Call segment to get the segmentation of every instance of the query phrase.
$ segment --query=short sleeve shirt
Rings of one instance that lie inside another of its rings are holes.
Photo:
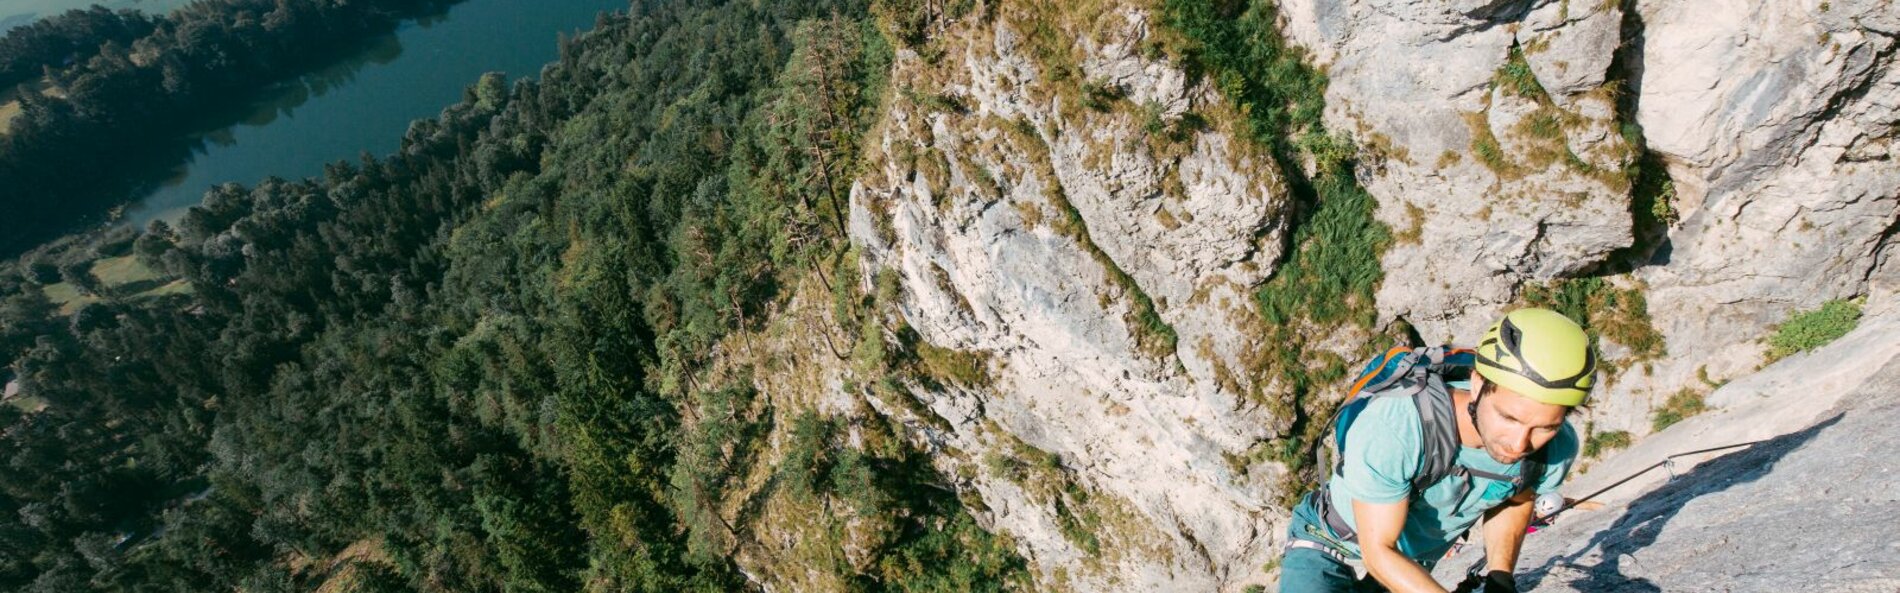
[[[1407,519],[1398,542],[1399,551],[1416,560],[1436,560],[1487,511],[1514,495],[1511,483],[1479,477],[1449,476],[1414,497],[1411,482],[1423,465],[1422,425],[1414,401],[1408,397],[1378,397],[1373,399],[1349,427],[1340,471],[1331,477],[1331,502],[1347,522],[1355,522],[1352,506],[1353,499],[1374,503],[1393,503],[1411,496]],[[1545,446],[1545,470],[1533,483],[1537,494],[1555,492],[1561,486],[1579,451],[1579,438],[1567,421]],[[1508,464],[1496,462],[1483,448],[1461,447],[1456,462],[1471,469],[1512,477],[1522,474],[1523,460]],[[1358,546],[1346,541],[1348,549],[1357,555]],[[1460,483],[1469,479],[1469,488]]]

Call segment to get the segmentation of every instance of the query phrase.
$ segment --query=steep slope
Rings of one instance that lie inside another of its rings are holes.
[[[1263,281],[1281,255],[1289,196],[1270,158],[1234,138],[1238,119],[1205,82],[1194,83],[1176,66],[1141,51],[1153,33],[1152,15],[1129,6],[1043,8],[1004,2],[993,21],[966,19],[937,40],[935,58],[900,51],[893,83],[915,98],[894,104],[873,141],[884,153],[853,190],[852,238],[864,251],[867,279],[888,269],[902,282],[901,311],[925,342],[982,353],[994,359],[995,384],[981,389],[913,390],[922,407],[912,420],[943,453],[938,463],[979,495],[997,529],[1014,536],[1045,579],[1084,590],[1213,588],[1246,574],[1273,556],[1270,474],[1239,478],[1225,458],[1277,433],[1272,414],[1245,399],[1236,370],[1257,344],[1237,328],[1261,324],[1246,289]]]
[[[1733,406],[1709,387],[1747,376],[1766,361],[1761,339],[1793,312],[1861,296],[1882,307],[1900,281],[1888,248],[1900,211],[1900,180],[1890,161],[1895,118],[1894,15],[1881,0],[1814,6],[1739,2],[1711,20],[1677,3],[1533,1],[1428,3],[1370,0],[1337,3],[1290,0],[1277,8],[1093,3],[1055,8],[1000,1],[933,31],[927,43],[897,53],[894,102],[866,144],[876,146],[852,193],[851,240],[862,250],[864,284],[894,275],[901,316],[926,342],[987,360],[994,383],[954,389],[912,388],[901,402],[880,401],[943,453],[936,463],[976,500],[978,518],[1016,540],[1040,579],[1082,590],[1241,588],[1270,574],[1288,499],[1308,478],[1302,459],[1349,359],[1415,332],[1426,341],[1469,340],[1498,312],[1528,303],[1556,307],[1583,319],[1606,349],[1608,386],[1575,422],[1606,445],[1655,431],[1652,415],[1673,395]],[[1300,267],[1329,201],[1314,189],[1338,161],[1378,206],[1365,233],[1376,292],[1276,309]],[[1308,52],[1323,99],[1323,122],[1302,123],[1297,94],[1259,103],[1249,90],[1298,78],[1246,60],[1279,48],[1275,31],[1246,28],[1262,18]],[[1340,321],[1321,306],[1376,306],[1376,321]],[[1261,116],[1279,100],[1293,116]]]
[[[1580,317],[1603,343],[1609,383],[1574,421],[1603,453],[1568,488],[1573,496],[1679,451],[1768,437],[1776,441],[1635,482],[1534,540],[1523,565],[1543,589],[1885,587],[1894,571],[1883,532],[1856,528],[1895,511],[1883,423],[1895,410],[1900,173],[1892,165],[1900,95],[1891,0],[1733,0],[1711,18],[1683,3],[1540,0],[1202,2],[1198,1],[647,2],[564,44],[561,63],[513,89],[489,76],[440,119],[415,123],[399,156],[334,167],[321,179],[221,188],[178,226],[5,269],[1,335],[40,411],[0,410],[12,470],[0,475],[0,582],[49,591],[144,588],[286,590],[346,580],[426,590],[890,590],[1239,591],[1272,582],[1290,500],[1315,479],[1310,457],[1353,363],[1368,351],[1410,341],[1470,340],[1500,310],[1541,303]],[[107,250],[183,279],[191,289],[162,299],[84,303],[57,315],[48,282],[88,278]],[[1827,349],[1767,365],[1763,335],[1824,301],[1864,307],[1866,325]],[[1712,410],[1666,428],[1652,413],[1677,398]],[[118,551],[127,520],[163,527],[164,536]],[[124,491],[150,492],[135,508],[107,507]]]

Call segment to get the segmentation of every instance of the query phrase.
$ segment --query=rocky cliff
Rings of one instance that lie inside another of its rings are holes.
[[[1012,538],[1043,586],[1079,590],[1233,590],[1270,581],[1295,476],[1287,473],[1312,433],[1306,397],[1336,399],[1340,365],[1411,327],[1427,341],[1470,340],[1499,312],[1526,302],[1571,299],[1600,335],[1615,376],[1578,421],[1598,432],[1650,433],[1652,411],[1672,395],[1751,376],[1766,360],[1761,339],[1793,312],[1856,296],[1876,311],[1890,303],[1900,272],[1889,247],[1900,224],[1900,68],[1893,67],[1900,12],[1889,0],[1670,2],[1288,0],[1265,16],[1325,79],[1323,129],[1277,131],[1339,140],[1382,228],[1376,293],[1335,299],[1377,313],[1371,322],[1341,322],[1336,315],[1263,313],[1310,225],[1327,224],[1312,188],[1329,166],[1309,145],[1291,159],[1259,140],[1260,105],[1241,102],[1213,61],[1213,43],[1170,28],[1179,7],[1138,2],[986,3],[938,21],[925,44],[898,50],[889,105],[865,144],[871,154],[851,193],[850,232],[866,287],[893,284],[893,314],[931,346],[982,361],[986,382],[907,386],[904,395],[873,400],[880,412],[903,419],[985,526]],[[1293,373],[1271,361],[1285,348],[1325,362]],[[1590,590],[1586,579],[1545,566],[1542,578]],[[1825,360],[1816,356],[1782,362],[1785,374]],[[1742,521],[1707,529],[1781,529]]]

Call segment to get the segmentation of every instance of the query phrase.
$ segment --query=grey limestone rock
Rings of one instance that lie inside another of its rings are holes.
[[[1645,149],[1668,168],[1677,220],[1665,227],[1653,255],[1611,281],[1643,292],[1668,354],[1622,372],[1580,421],[1646,436],[1652,407],[1678,389],[1734,380],[1707,398],[1716,412],[1812,423],[1822,404],[1757,396],[1798,391],[1801,379],[1865,386],[1837,419],[1759,450],[1696,468],[1696,481],[1671,482],[1626,508],[1568,521],[1526,553],[1544,590],[1764,590],[1813,578],[1845,590],[1888,586],[1894,552],[1874,542],[1850,551],[1801,529],[1785,509],[1816,497],[1791,485],[1848,473],[1827,522],[1892,509],[1890,466],[1843,464],[1851,435],[1894,411],[1892,378],[1864,381],[1809,355],[1764,370],[1759,339],[1794,311],[1858,295],[1875,318],[1891,318],[1900,274],[1889,247],[1900,225],[1900,69],[1893,64],[1900,14],[1889,0],[1662,2],[1532,0],[1289,0],[1279,3],[1284,33],[1328,73],[1326,126],[1359,142],[1359,181],[1378,201],[1377,217],[1400,237],[1382,259],[1381,318],[1409,320],[1426,339],[1468,343],[1530,283],[1594,274],[1637,241],[1628,168]],[[1291,200],[1280,170],[1224,124],[1235,118],[1217,92],[1145,46],[1156,25],[1142,7],[1116,5],[1075,31],[1074,83],[1118,96],[1106,109],[1056,89],[1010,18],[966,19],[947,30],[949,53],[932,60],[899,50],[893,84],[910,94],[893,101],[868,143],[881,156],[853,185],[850,230],[867,284],[886,270],[900,278],[900,316],[932,345],[991,354],[994,386],[911,390],[933,422],[889,401],[876,406],[917,426],[986,526],[1012,536],[1042,581],[1080,590],[1236,590],[1269,577],[1259,569],[1277,555],[1286,512],[1271,496],[1282,467],[1246,456],[1288,429],[1257,400],[1243,360],[1261,350],[1253,291],[1283,258]],[[997,475],[984,460],[1029,446],[1059,458],[1059,479],[1091,494],[1103,548],[1094,554],[1076,541],[1048,488]],[[1579,486],[1669,447],[1739,436],[1696,418],[1601,463]],[[1868,357],[1891,351],[1892,338],[1864,330],[1846,341]],[[1749,538],[1779,532],[1802,551],[1777,558]],[[1147,304],[1177,337],[1169,352],[1140,318]],[[1194,117],[1214,122],[1158,142],[1154,131]],[[1365,336],[1333,335],[1326,347],[1356,348]],[[1625,344],[1605,343],[1610,359],[1627,356]]]

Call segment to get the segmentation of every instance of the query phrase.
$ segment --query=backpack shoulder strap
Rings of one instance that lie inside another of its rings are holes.
[[[1348,402],[1363,393],[1378,393],[1409,375],[1421,361],[1416,350],[1402,346],[1396,346],[1370,359],[1363,367],[1358,377],[1349,388],[1346,398]]]
[[[1418,410],[1421,426],[1421,447],[1422,461],[1420,470],[1412,480],[1412,488],[1415,493],[1423,491],[1452,473],[1460,445],[1455,413],[1449,392],[1442,377],[1437,373],[1429,373],[1413,393],[1412,398]]]
[[[1522,492],[1533,487],[1541,478],[1547,466],[1547,452],[1550,448],[1546,445],[1534,451],[1523,459],[1517,481],[1513,481],[1517,492]]]
[[[1456,413],[1447,381],[1452,378],[1462,378],[1468,375],[1475,362],[1475,350],[1447,346],[1423,347],[1415,351],[1422,364],[1414,380],[1416,386],[1412,396],[1420,416],[1422,443],[1422,462],[1420,470],[1411,481],[1414,493],[1421,492],[1457,471],[1456,459],[1461,445]]]

